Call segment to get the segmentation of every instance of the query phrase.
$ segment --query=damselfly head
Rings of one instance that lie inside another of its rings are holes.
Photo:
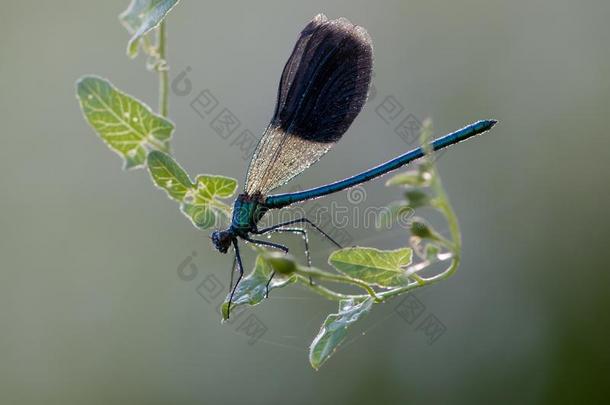
[[[234,238],[233,234],[230,230],[226,230],[222,231],[216,230],[211,235],[212,242],[215,248],[223,254],[227,252]]]

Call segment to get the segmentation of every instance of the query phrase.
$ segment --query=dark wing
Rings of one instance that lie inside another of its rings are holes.
[[[322,13],[313,19],[301,33],[281,76],[275,113],[256,149],[250,163],[244,190],[250,195],[260,193],[264,195],[285,183],[317,161],[339,140],[361,110],[366,100],[370,83],[373,59],[371,39],[364,28],[354,25],[344,18],[329,20]]]

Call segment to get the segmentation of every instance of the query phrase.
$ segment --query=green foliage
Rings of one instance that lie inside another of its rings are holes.
[[[140,167],[144,164],[147,152],[151,150],[169,151],[169,143],[174,127],[170,121],[153,113],[149,107],[140,101],[118,90],[107,80],[94,76],[86,76],[77,81],[77,95],[84,115],[88,122],[109,147],[124,159],[124,165],[125,169]]]
[[[215,225],[220,225],[219,219],[228,220],[230,212],[230,206],[220,201],[219,198],[228,198],[234,195],[237,188],[237,180],[225,176],[203,175],[199,175],[196,180],[196,186],[183,202],[181,209],[183,213],[189,217],[194,225],[200,229],[207,229]]]
[[[389,251],[383,251],[375,248],[357,247],[350,247],[333,252],[329,258],[329,263],[341,273],[374,286],[387,288],[406,285],[408,282],[405,272],[406,266],[411,264],[413,252],[411,248],[405,248]]]
[[[393,186],[416,187],[429,187],[431,178],[430,173],[420,168],[419,170],[411,170],[395,175],[385,182],[387,186]]]
[[[198,229],[207,229],[220,223],[220,219],[227,219],[230,212],[230,207],[219,199],[232,197],[237,189],[237,180],[223,176],[199,175],[193,184],[188,175],[180,165],[174,161],[170,155],[157,151],[152,151],[147,158],[147,166],[153,182],[160,188],[166,191],[169,197],[179,202],[181,210],[192,222]]]
[[[385,184],[404,188],[403,200],[391,203],[377,225],[388,227],[394,224],[405,226],[403,219],[409,216],[410,245],[394,250],[382,250],[369,247],[352,247],[335,251],[329,256],[329,263],[335,271],[331,272],[301,265],[290,256],[266,251],[260,249],[253,270],[242,279],[236,289],[231,307],[259,305],[264,299],[269,281],[269,291],[291,285],[298,285],[339,304],[338,312],[328,315],[310,347],[309,359],[313,368],[317,369],[329,359],[346,337],[347,329],[369,312],[374,305],[410,291],[439,281],[451,275],[457,268],[460,259],[461,241],[457,219],[443,188],[433,161],[426,156],[415,169],[394,176]],[[123,158],[126,169],[146,166],[154,184],[166,192],[169,198],[179,203],[180,209],[199,230],[207,229],[228,219],[231,207],[222,200],[233,197],[237,189],[237,180],[228,177],[204,174],[196,176],[194,181],[170,154],[170,140],[175,126],[167,119],[168,103],[168,78],[165,57],[165,17],[178,0],[133,0],[120,19],[132,35],[128,47],[128,55],[135,56],[140,45],[147,55],[154,59],[160,82],[159,113],[155,113],[146,104],[120,91],[107,80],[94,76],[85,76],[77,82],[77,96],[85,118],[106,144]],[[422,218],[410,218],[415,210],[432,207],[443,215],[448,225],[450,237],[444,237]],[[435,275],[424,277],[419,274],[433,262],[450,261],[448,267]],[[421,142],[428,154],[431,134],[431,122],[425,122],[422,132]],[[356,287],[361,290],[361,294],[350,294],[328,288],[327,283]],[[151,44],[148,35],[156,26],[159,35],[155,45]],[[229,293],[222,307],[223,319],[227,319]]]
[[[372,298],[366,298],[364,299],[349,299],[340,301],[338,313],[328,315],[321,328],[318,334],[314,339],[310,347],[309,356],[310,363],[315,370],[319,369],[322,364],[333,354],[346,337],[348,327],[360,319],[369,312],[373,304]]]
[[[404,194],[407,205],[413,209],[434,205],[428,194],[423,191],[419,189],[414,189],[412,190],[407,190]]]
[[[178,2],[178,0],[132,0],[129,7],[118,17],[131,35],[127,48],[127,54],[132,58],[137,55],[138,47],[143,36],[160,24],[167,14]]]
[[[415,220],[411,223],[411,227],[410,229],[412,234],[422,239],[435,239],[435,235],[432,229],[427,223],[422,220]]]
[[[154,183],[159,187],[167,191],[169,197],[177,201],[182,202],[186,196],[188,192],[192,190],[194,186],[189,177],[182,167],[178,164],[167,154],[157,151],[152,151],[147,158],[147,166]]]
[[[271,276],[272,272],[277,270],[277,262],[274,260],[278,257],[276,253],[271,253],[267,254],[262,254],[257,257],[253,271],[247,276],[243,278],[236,288],[231,307],[233,309],[238,306],[243,305],[248,305],[253,306],[258,304],[265,298],[267,289],[266,285]],[[296,275],[288,275],[277,272],[269,284],[269,291],[296,282]],[[229,294],[222,306],[223,321],[229,318],[228,307]]]

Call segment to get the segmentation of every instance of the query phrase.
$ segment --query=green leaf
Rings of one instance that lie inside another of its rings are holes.
[[[365,247],[352,247],[334,251],[329,258],[329,263],[340,272],[346,275],[369,284],[387,288],[404,285],[408,283],[408,279],[405,272],[405,267],[411,263],[412,257],[412,249],[408,248],[386,251]]]
[[[266,285],[272,273],[275,270],[272,259],[276,256],[271,254],[258,255],[253,271],[247,276],[241,280],[236,289],[231,306],[231,311],[238,306],[245,305],[254,306],[258,304],[265,298],[266,292]],[[286,275],[276,271],[274,276],[269,285],[269,292],[273,289],[282,287],[290,283],[294,283],[296,279],[296,275]],[[228,301],[230,297],[230,292],[226,298],[222,306],[223,321],[228,319]]]
[[[386,186],[394,186],[417,187],[426,187],[430,185],[431,175],[430,173],[425,171],[419,170],[411,170],[406,172],[398,174],[392,177],[386,182]]]
[[[288,254],[281,252],[268,252],[264,254],[264,258],[274,271],[279,274],[290,275],[296,272],[299,267],[295,261],[294,257]]]
[[[148,169],[154,183],[168,193],[169,197],[181,203],[180,209],[198,229],[207,229],[229,218],[230,207],[219,199],[228,198],[234,195],[237,188],[237,180],[223,176],[199,175],[194,185],[185,171],[172,157],[165,153],[157,151],[149,152],[147,160]]]
[[[192,223],[200,229],[207,229],[215,225],[220,217],[224,220],[228,219],[230,212],[230,207],[226,204],[220,201],[219,198],[228,198],[234,195],[237,188],[237,180],[223,176],[203,175],[199,175],[196,180],[196,187],[185,196],[181,209],[184,214],[191,219]]]
[[[407,205],[414,209],[426,206],[433,205],[430,196],[424,192],[418,189],[408,190],[405,193],[405,198],[407,201]]]
[[[412,221],[410,230],[413,235],[422,239],[439,240],[438,234],[421,218],[417,218]]]
[[[93,76],[87,76],[80,79],[77,83],[77,95],[85,118],[106,144],[124,159],[124,168],[128,169],[142,166],[146,159],[147,151],[152,150],[169,151],[169,141],[175,126],[169,121],[153,113],[148,106],[136,99],[118,90],[107,80]]]
[[[207,201],[215,197],[224,198],[229,198],[234,194],[237,188],[237,182],[235,179],[223,176],[203,175],[199,175],[196,180],[197,188],[196,201]]]
[[[127,50],[127,54],[132,58],[137,55],[138,45],[142,37],[151,30],[160,24],[167,14],[178,2],[178,0],[133,0],[128,7],[119,17],[120,20],[132,36],[128,43]]]
[[[319,369],[322,364],[333,354],[345,338],[348,327],[369,312],[373,302],[373,298],[368,298],[358,301],[352,299],[340,301],[338,313],[329,315],[326,319],[317,335],[310,346],[309,357],[310,363],[315,370]]]
[[[149,172],[155,184],[166,191],[170,197],[180,202],[182,202],[188,191],[195,188],[188,175],[181,166],[176,163],[170,155],[159,151],[152,151],[147,158],[147,164]]]
[[[214,210],[207,205],[196,205],[185,203],[181,204],[181,210],[191,221],[196,227],[202,230],[212,228],[217,222],[217,217],[220,216],[224,220],[228,219],[228,213],[224,210]]]
[[[425,250],[425,259],[431,262],[433,262],[437,261],[439,256],[438,256],[441,252],[441,248],[437,245],[433,243],[430,243],[426,245]]]

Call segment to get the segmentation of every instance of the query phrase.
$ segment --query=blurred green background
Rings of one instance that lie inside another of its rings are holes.
[[[145,69],[143,57],[131,62],[124,54],[128,36],[116,18],[128,1],[3,2],[0,14],[0,114],[2,118],[0,157],[0,258],[0,402],[8,404],[319,403],[550,403],[603,402],[610,392],[610,306],[608,256],[610,237],[610,138],[606,129],[610,106],[610,4],[607,0],[429,1],[181,2],[168,16],[168,53],[172,78],[190,65],[191,96],[171,95],[170,116],[175,123],[174,154],[190,173],[225,174],[242,180],[247,164],[236,147],[218,136],[188,105],[197,92],[207,88],[255,134],[261,134],[272,113],[279,76],[299,31],[316,13],[345,17],[367,28],[375,45],[375,95],[338,146],[296,182],[306,187],[349,176],[410,148],[374,110],[388,96],[394,96],[408,114],[433,118],[437,136],[484,117],[501,120],[491,133],[455,147],[439,159],[440,172],[461,222],[464,242],[463,262],[455,277],[414,294],[446,327],[446,333],[430,346],[422,332],[393,313],[399,299],[375,308],[367,319],[350,330],[350,340],[318,373],[307,362],[307,347],[325,317],[336,305],[295,287],[279,290],[252,311],[269,330],[252,346],[237,325],[221,325],[216,309],[197,292],[202,279],[213,274],[226,285],[231,258],[213,252],[206,234],[195,230],[171,200],[153,186],[145,171],[122,172],[120,159],[107,149],[82,118],[75,95],[74,81],[83,74],[96,73],[156,108],[157,78]],[[407,236],[399,229],[377,235],[373,229],[347,229],[356,243],[387,248],[404,246]],[[400,192],[376,181],[366,185],[367,205],[382,205],[400,198]],[[196,279],[187,282],[177,276],[177,267],[195,251]],[[331,246],[312,235],[315,263],[323,267]],[[323,200],[345,202],[345,194]]]

